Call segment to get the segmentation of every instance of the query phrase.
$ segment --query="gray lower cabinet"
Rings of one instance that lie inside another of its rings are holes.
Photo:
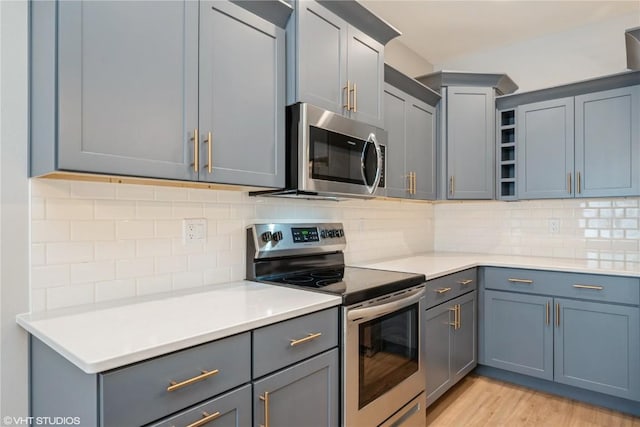
[[[431,404],[473,369],[477,364],[477,312],[476,269],[470,269],[426,282],[426,309],[424,325],[425,361],[427,405]]]
[[[492,199],[494,195],[495,140],[494,136],[495,120],[495,109],[494,104],[495,92],[492,87],[476,87],[451,86],[443,88],[444,112],[441,121],[444,131],[441,138],[442,148],[446,154],[445,165],[446,169],[445,182],[443,186],[446,192],[443,198],[452,199]]]
[[[484,321],[483,330],[484,357],[481,363],[493,367],[631,400],[640,401],[640,315],[639,280],[630,278],[492,268],[486,268],[485,273],[483,312]]]
[[[253,394],[254,426],[297,426],[320,427],[337,427],[339,423],[339,351],[334,349],[267,376],[253,383]]]
[[[331,308],[126,366],[97,374],[87,374],[35,337],[30,337],[30,415],[34,417],[78,416],[83,426],[116,427],[140,425],[169,426],[181,425],[248,426],[252,424],[337,427],[339,423],[339,388],[338,308]]]
[[[384,100],[385,112],[385,129],[388,134],[386,156],[385,186],[386,196],[429,200],[436,199],[436,131],[435,108],[396,88],[389,84],[385,84]]]
[[[285,33],[283,28],[230,2],[204,0],[200,2],[171,0],[118,2],[79,1],[33,2],[31,19],[31,176],[57,172],[80,172],[262,186],[282,186],[284,182],[284,127]]]
[[[287,58],[289,75],[287,103],[306,102],[351,118],[383,128],[384,44],[386,40],[362,30],[341,16],[347,15],[366,19],[371,16],[369,22],[374,22],[374,15],[355,2],[333,2],[346,4],[336,6],[350,8],[352,4],[359,9],[354,13],[342,14],[336,13],[318,2],[310,0],[297,0],[295,4],[295,16],[288,24]],[[376,27],[382,33],[387,25],[380,20]]]
[[[575,96],[542,101],[517,106],[516,137],[518,195],[520,199],[630,196],[640,194],[640,172],[637,163],[640,156],[640,97],[640,86],[636,85]]]

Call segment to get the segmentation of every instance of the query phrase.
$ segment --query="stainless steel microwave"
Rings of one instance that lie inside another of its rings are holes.
[[[343,199],[348,198],[370,198],[384,195],[385,175],[385,148],[387,133],[383,129],[353,120],[306,103],[299,103],[287,107],[286,116],[287,137],[286,142],[286,189],[253,194],[286,197]]]

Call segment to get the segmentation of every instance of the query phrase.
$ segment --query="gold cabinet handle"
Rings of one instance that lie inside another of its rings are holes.
[[[408,180],[408,187],[406,191],[410,194],[412,194],[412,174],[410,171],[406,176],[406,177]]]
[[[208,132],[207,140],[208,150],[208,157],[207,161],[209,162],[205,166],[207,169],[209,174],[212,173],[212,133]]]
[[[581,173],[579,172],[577,172],[577,193],[580,194],[581,194]]]
[[[264,424],[260,426],[263,427],[269,427],[269,392],[265,392],[264,395],[261,395],[260,398],[264,403]]]
[[[416,172],[412,172],[412,174],[413,180],[412,178],[413,186],[413,194],[415,195],[417,192],[417,176]]]
[[[454,318],[453,323],[449,323],[449,325],[454,327],[454,331],[458,329],[458,313],[457,304],[450,308],[449,307],[449,311],[453,311],[454,315]]]
[[[474,281],[471,279],[465,279],[467,280],[458,281],[457,283],[461,285],[467,285],[472,283]]]
[[[602,286],[594,285],[590,285],[574,284],[573,287],[576,288],[581,289],[600,290],[598,291],[604,290],[604,287]]]
[[[187,427],[200,427],[207,424],[220,417],[220,412],[216,412],[212,414],[208,414],[207,412],[202,412],[203,418],[197,421],[186,426]]]
[[[452,289],[450,288],[438,288],[440,289],[435,289],[434,291],[439,294],[443,294],[450,291]]]
[[[307,336],[303,338],[299,339],[290,340],[290,346],[293,347],[313,340],[318,338],[323,334],[320,332],[316,333],[311,333]]]
[[[560,327],[560,305],[558,302],[556,305],[556,326]]]
[[[343,108],[346,108],[347,112],[351,110],[350,99],[350,95],[351,91],[350,86],[350,82],[348,79],[347,84],[347,86],[342,89],[346,91],[346,105],[343,105]]]
[[[549,325],[550,323],[550,304],[548,301],[546,304],[546,324]]]
[[[457,304],[457,325],[456,329],[460,329],[461,327],[461,305],[459,304]]]
[[[354,82],[352,91],[353,93],[353,99],[352,110],[354,113],[357,112],[357,86],[355,82]]]
[[[510,278],[509,277],[508,281],[514,283],[531,284],[535,281],[528,279]]]
[[[454,176],[451,176],[450,179],[450,195],[453,196],[455,192],[455,181]]]
[[[572,192],[572,174],[570,173],[567,174],[568,182],[568,193],[571,194]]]
[[[219,373],[218,369],[210,371],[204,371],[199,375],[181,382],[171,381],[169,386],[168,386],[166,391],[171,392],[192,384],[203,380],[213,376]]]
[[[199,167],[199,135],[197,127],[194,131],[194,134],[192,139],[191,139],[194,143],[194,163],[191,165],[194,167],[194,171],[198,173]]]

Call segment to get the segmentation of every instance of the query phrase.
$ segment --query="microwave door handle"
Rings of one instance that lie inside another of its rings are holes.
[[[420,300],[423,296],[424,287],[422,287],[409,292],[408,294],[402,298],[394,301],[380,304],[369,307],[352,309],[347,311],[347,320],[352,321],[366,322],[367,321],[409,306]]]
[[[380,146],[377,141],[376,137],[374,133],[370,133],[369,137],[363,147],[361,155],[361,171],[363,183],[367,190],[369,194],[373,194],[377,190],[381,177],[382,172],[383,162],[382,154]],[[367,183],[366,176],[366,171],[365,156],[368,144],[370,144],[371,142],[374,146],[375,150],[377,159],[376,166],[377,167],[374,182],[370,187]]]

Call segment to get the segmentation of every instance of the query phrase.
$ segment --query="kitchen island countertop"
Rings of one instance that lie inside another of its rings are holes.
[[[87,374],[101,372],[257,328],[263,326],[323,309],[339,305],[342,299],[337,296],[246,281],[240,281],[191,291],[163,294],[49,312],[18,315],[16,319],[18,324],[62,355]]]
[[[473,253],[432,252],[418,255],[375,262],[361,263],[357,266],[363,267],[424,274],[428,280],[474,267],[484,266],[516,268],[581,273],[614,275],[640,278],[640,263],[581,259],[572,259],[526,256],[492,255]]]

